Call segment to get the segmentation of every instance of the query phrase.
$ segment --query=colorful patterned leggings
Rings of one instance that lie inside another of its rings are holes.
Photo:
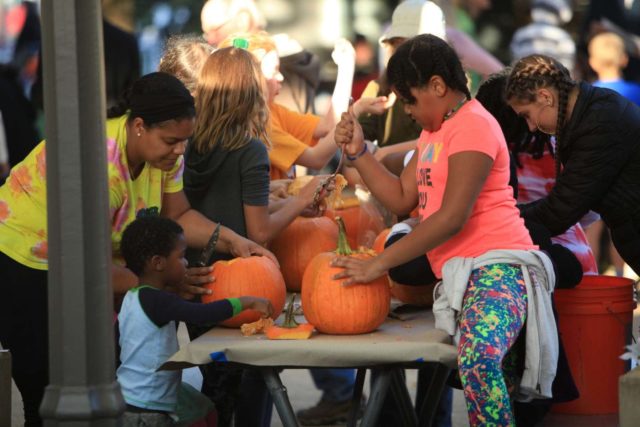
[[[473,271],[464,297],[459,326],[461,335],[458,350],[458,366],[466,401],[470,426],[514,426],[515,424],[503,369],[503,359],[516,340],[526,318],[527,300],[525,283],[520,267],[508,264],[492,264]]]

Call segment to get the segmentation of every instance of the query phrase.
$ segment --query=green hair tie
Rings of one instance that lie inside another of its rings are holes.
[[[249,42],[247,39],[243,38],[234,38],[232,44],[233,47],[247,50],[249,46]]]

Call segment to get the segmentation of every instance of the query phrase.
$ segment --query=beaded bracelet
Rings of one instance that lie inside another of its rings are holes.
[[[363,146],[363,148],[359,153],[354,156],[351,156],[347,154],[347,156],[346,156],[349,161],[355,161],[367,152],[368,152],[368,148],[366,142]]]

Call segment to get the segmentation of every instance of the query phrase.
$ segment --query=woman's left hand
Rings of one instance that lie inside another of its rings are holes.
[[[313,204],[308,206],[301,212],[299,216],[306,218],[314,218],[318,217],[323,216],[326,209],[323,203],[319,203],[318,205],[313,205]]]
[[[283,199],[289,196],[288,192],[288,188],[292,181],[291,179],[278,179],[270,181],[270,186],[269,190],[270,194],[270,198],[272,196],[277,199]]]
[[[331,264],[334,267],[344,268],[343,271],[333,276],[333,280],[337,280],[346,278],[346,280],[341,283],[346,286],[357,283],[369,283],[385,274],[386,270],[381,267],[377,257],[366,259],[361,259],[353,257],[344,256],[334,258]]]
[[[235,257],[241,257],[246,258],[254,255],[267,257],[273,261],[278,267],[280,266],[275,256],[272,252],[260,245],[250,240],[240,236],[234,233],[234,235],[232,239],[228,241],[229,253]]]

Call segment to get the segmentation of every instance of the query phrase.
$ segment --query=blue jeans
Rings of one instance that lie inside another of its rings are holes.
[[[351,369],[316,368],[309,370],[316,387],[323,392],[322,399],[334,402],[342,402],[348,400],[352,397],[355,383],[355,370]]]

